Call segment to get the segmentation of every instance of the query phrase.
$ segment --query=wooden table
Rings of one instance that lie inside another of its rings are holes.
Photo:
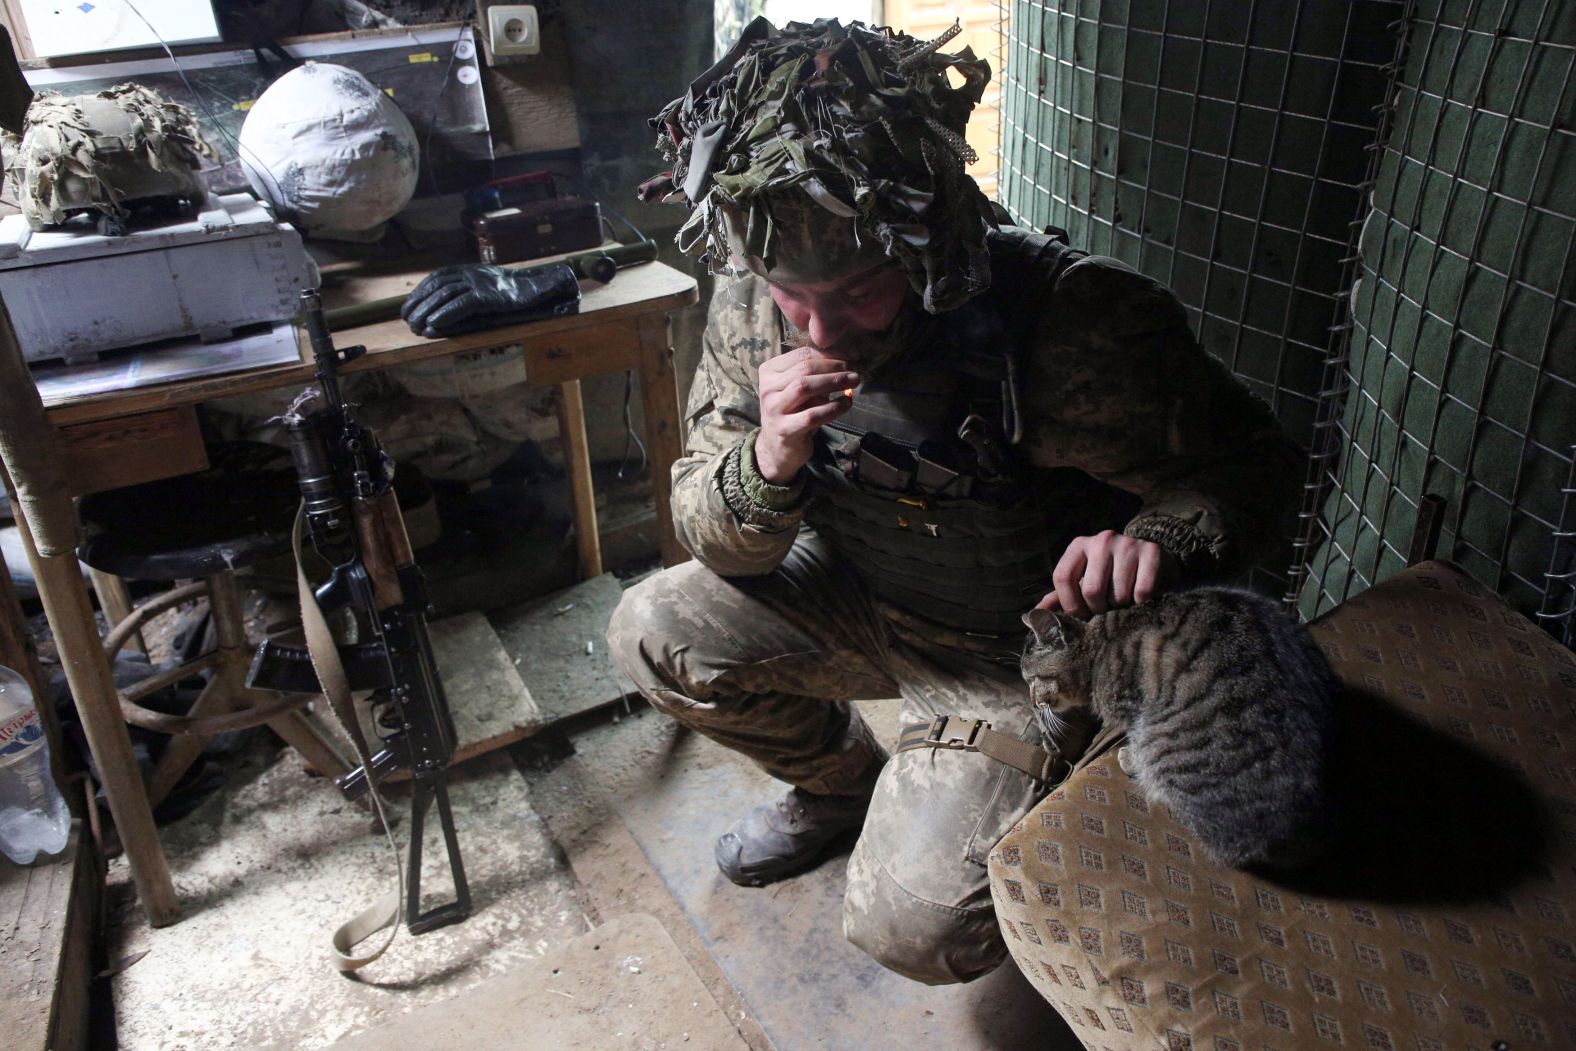
[[[667,478],[682,442],[671,340],[670,312],[697,302],[695,279],[655,261],[623,270],[606,286],[587,280],[579,314],[439,339],[416,337],[399,318],[335,332],[336,346],[365,345],[369,353],[342,368],[348,374],[480,350],[518,346],[531,384],[555,384],[561,389],[560,420],[573,498],[581,571],[587,579],[602,573],[580,379],[634,369],[639,375],[646,435],[664,563],[673,564],[687,558],[673,533]],[[45,403],[65,448],[75,495],[188,473],[207,466],[197,428],[197,403],[244,392],[305,387],[314,383],[312,365],[303,362]],[[325,309],[407,294],[431,268],[384,270],[333,266],[323,268]]]
[[[586,281],[579,314],[434,340],[416,336],[398,319],[335,332],[337,346],[366,345],[368,354],[343,367],[347,374],[473,351],[517,346],[529,383],[558,385],[562,394],[560,417],[572,492],[581,572],[589,579],[602,571],[580,380],[588,376],[638,371],[663,562],[671,565],[688,558],[674,535],[667,479],[682,443],[669,314],[698,300],[694,279],[655,261],[623,270],[607,285]],[[64,451],[74,495],[189,473],[207,466],[195,408],[202,401],[240,393],[280,389],[283,395],[314,383],[313,366],[301,362],[50,402],[45,407]],[[414,266],[333,265],[324,268],[323,303],[330,308],[408,293],[437,263]],[[157,927],[178,918],[178,904],[157,836],[151,843],[122,838],[151,922]],[[106,790],[134,794],[142,785],[135,769],[107,771]],[[107,688],[104,696],[77,696],[78,707],[99,707],[98,718],[120,718],[117,698]],[[68,641],[56,634],[62,661],[103,661],[102,653],[66,652]],[[121,799],[121,805],[148,814],[146,794],[140,799]],[[97,639],[97,628],[88,623],[78,639]],[[151,816],[135,824],[152,829]]]

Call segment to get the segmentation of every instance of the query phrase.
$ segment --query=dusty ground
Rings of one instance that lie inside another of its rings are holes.
[[[601,646],[586,656],[580,608],[557,616],[551,603],[494,615],[505,648],[521,669],[579,686],[568,692],[604,706],[456,769],[455,813],[477,908],[465,923],[417,938],[402,934],[391,953],[355,981],[336,975],[327,962],[328,933],[392,884],[386,846],[367,832],[368,820],[321,780],[307,776],[295,755],[265,744],[246,751],[224,790],[165,831],[164,840],[187,916],[176,926],[153,932],[134,903],[124,861],[112,865],[109,959],[131,964],[112,980],[121,1046],[136,1051],[326,1047],[351,1033],[376,1042],[370,1031],[426,1006],[432,1010],[393,1027],[400,1034],[432,1017],[461,1027],[473,1014],[508,1017],[498,993],[575,948],[579,935],[633,915],[654,917],[735,1033],[753,1051],[967,1049],[1072,1048],[1077,1043],[1011,965],[970,986],[931,989],[885,971],[841,938],[840,913],[846,855],[769,889],[737,888],[722,879],[711,859],[711,844],[739,813],[783,790],[758,770],[640,704],[605,704]],[[605,1040],[573,1044],[574,1051],[621,1051],[649,1046],[615,1024]],[[897,701],[860,706],[882,738],[896,738]],[[564,634],[554,672],[546,633]],[[599,595],[580,599],[599,608],[617,599]],[[687,992],[679,1012],[702,1002]],[[445,886],[429,868],[430,887]]]
[[[426,1003],[447,999],[583,933],[591,926],[559,853],[533,809],[528,790],[505,756],[479,757],[457,772],[451,790],[476,912],[468,921],[414,938],[402,932],[389,953],[354,980],[337,975],[328,964],[328,937],[333,928],[392,887],[394,877],[385,841],[368,833],[369,821],[322,779],[308,776],[293,751],[251,750],[226,789],[164,832],[164,842],[186,912],[180,924],[152,931],[134,903],[113,910],[106,938],[112,962],[148,952],[113,979],[120,1044],[128,1051],[187,1051],[260,1047],[313,1049]],[[125,861],[115,861],[110,874],[112,901],[131,898]],[[448,887],[430,867],[425,885],[433,894]]]

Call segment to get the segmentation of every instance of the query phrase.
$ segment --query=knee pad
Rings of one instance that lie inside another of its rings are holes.
[[[963,907],[930,901],[905,889],[861,842],[850,857],[848,887],[844,902],[843,921],[845,937],[883,966],[910,979],[930,985],[970,982],[993,971],[1006,957],[1007,949],[988,898],[980,905]]]

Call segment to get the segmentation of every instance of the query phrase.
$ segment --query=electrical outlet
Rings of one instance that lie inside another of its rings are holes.
[[[494,5],[487,9],[488,46],[494,56],[507,57],[540,54],[541,40],[537,8],[532,5]]]

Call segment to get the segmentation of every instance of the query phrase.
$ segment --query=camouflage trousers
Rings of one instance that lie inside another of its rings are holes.
[[[926,721],[938,714],[988,719],[998,731],[1041,740],[1016,663],[939,645],[899,628],[882,615],[825,543],[806,531],[775,572],[762,577],[722,578],[695,561],[666,570],[629,589],[611,620],[608,639],[613,657],[649,702],[681,723],[747,756],[777,779],[822,794],[851,793],[865,780],[872,765],[884,763],[865,823],[850,860],[842,920],[846,937],[885,966],[914,980],[934,984],[969,981],[993,970],[1008,952],[994,917],[985,865],[990,847],[1047,789],[1027,776],[976,753],[925,748],[888,755],[850,700],[902,697],[902,723]],[[1070,758],[1088,739],[1082,726],[1060,745]]]

